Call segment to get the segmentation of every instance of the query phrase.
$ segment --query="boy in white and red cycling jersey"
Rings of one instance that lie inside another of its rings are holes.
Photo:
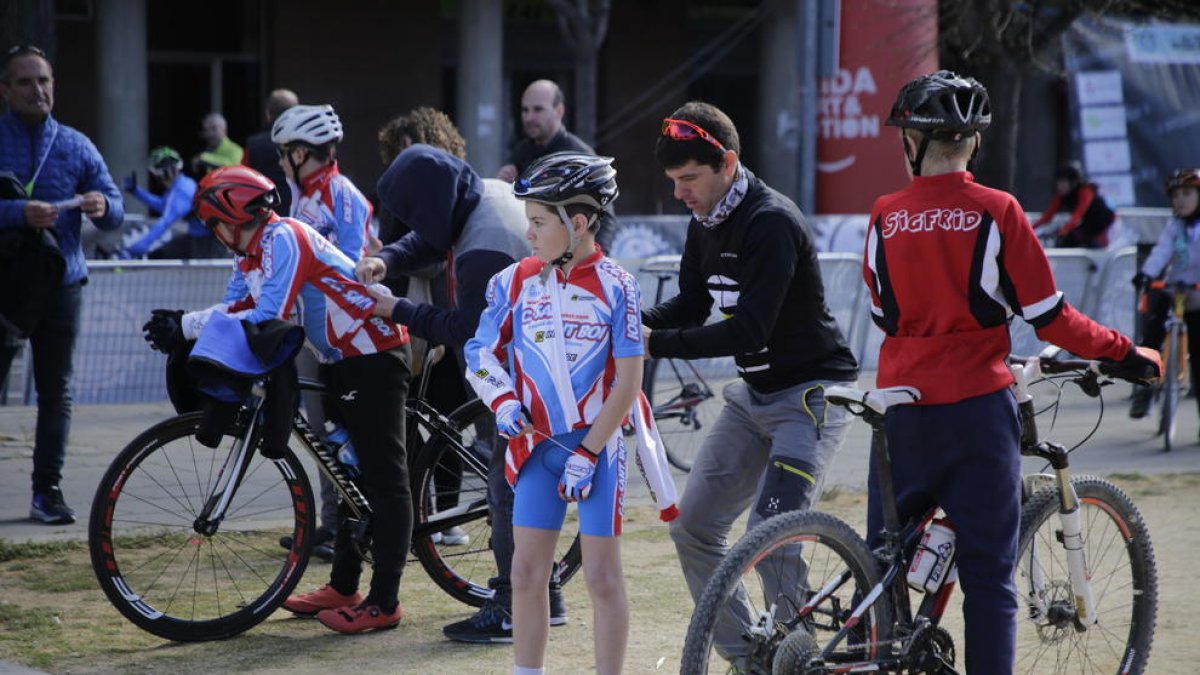
[[[214,313],[223,313],[256,325],[270,319],[287,319],[298,308],[309,346],[318,353],[333,408],[348,432],[360,462],[362,486],[373,508],[373,574],[368,595],[358,593],[362,562],[351,544],[350,528],[340,526],[329,584],[312,593],[290,596],[282,606],[297,614],[313,616],[332,629],[347,634],[396,626],[402,617],[397,592],[411,537],[412,508],[404,445],[404,406],[409,380],[408,336],[404,327],[372,314],[375,302],[354,276],[354,263],[311,227],[295,219],[278,217],[272,209],[278,198],[273,182],[244,165],[215,169],[200,182],[195,200],[196,214],[236,256],[228,291],[231,299],[206,309],[187,313],[157,310],[145,329],[155,347],[167,352],[181,340],[198,338]],[[342,506],[341,518],[350,513]]]
[[[287,180],[290,193],[291,216],[309,225],[346,255],[352,262],[357,263],[366,252],[373,207],[350,179],[340,173],[336,159],[337,144],[344,140],[343,128],[339,117],[331,105],[295,105],[281,112],[272,125],[270,139],[276,146],[279,166]],[[327,561],[332,558],[332,547],[337,535],[337,497],[335,489],[324,473],[319,473],[320,493],[320,526],[314,538],[313,555]],[[308,422],[321,434],[326,421],[321,394],[306,391],[302,396]],[[319,379],[317,360],[310,350],[305,350],[295,359],[300,377]],[[291,537],[284,537],[280,542],[286,549],[291,547]]]
[[[1132,281],[1136,291],[1143,291],[1152,279],[1164,276],[1169,288],[1148,291],[1146,297],[1146,311],[1142,317],[1142,345],[1157,349],[1162,345],[1166,336],[1166,319],[1171,303],[1170,285],[1177,284],[1194,285],[1200,282],[1200,168],[1181,168],[1172,173],[1165,182],[1164,188],[1172,205],[1172,217],[1160,234],[1158,240]],[[1184,319],[1189,336],[1200,336],[1200,289],[1189,290],[1185,308]],[[1129,415],[1134,419],[1146,416],[1155,388],[1141,384],[1135,389]],[[1187,344],[1191,380],[1193,387],[1200,386],[1200,339],[1188,339]]]
[[[475,335],[465,346],[468,381],[494,412],[499,433],[509,438],[505,466],[506,477],[515,490],[513,518],[515,550],[511,569],[515,674],[542,674],[549,620],[547,589],[556,545],[568,502],[578,502],[584,571],[592,602],[596,670],[603,675],[621,672],[628,634],[628,610],[619,551],[626,473],[626,449],[619,427],[640,392],[643,354],[640,320],[640,295],[635,278],[602,254],[594,239],[600,212],[619,194],[610,158],[573,153],[555,153],[533,163],[514,184],[515,195],[526,202],[528,236],[534,255],[506,268],[490,280],[486,306]]]
[[[899,127],[913,183],[904,190],[878,198],[873,208],[866,241],[864,278],[871,291],[873,319],[886,333],[879,357],[877,384],[881,387],[908,385],[921,390],[921,401],[890,410],[885,426],[901,523],[938,504],[956,525],[959,575],[964,593],[966,671],[973,675],[1013,672],[1017,594],[1012,582],[1018,542],[1020,501],[1019,420],[1006,359],[1011,347],[1007,324],[1015,313],[1033,326],[1038,336],[1085,358],[1104,358],[1159,372],[1158,353],[1133,346],[1128,338],[1091,320],[1067,304],[1055,285],[1047,259],[1020,205],[1012,195],[977,184],[967,168],[992,117],[987,92],[977,81],[944,70],[912,80],[900,90],[887,124]],[[877,546],[883,518],[875,466],[871,466],[867,536]]]
[[[343,140],[343,128],[339,117],[331,105],[296,105],[284,111],[273,123],[270,140],[277,146],[280,166],[287,178],[292,197],[292,206],[290,216],[309,224],[356,263],[365,254],[373,212],[372,205],[349,178],[340,173],[336,157],[337,144]]]

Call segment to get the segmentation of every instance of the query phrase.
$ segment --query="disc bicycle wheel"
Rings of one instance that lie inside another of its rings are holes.
[[[412,544],[414,553],[433,581],[455,599],[472,606],[482,606],[493,594],[487,582],[498,574],[491,548],[492,527],[487,495],[489,461],[495,435],[495,423],[491,412],[482,401],[475,399],[458,408],[447,417],[454,432],[449,435],[436,433],[425,442],[413,464],[414,531]],[[557,549],[557,571],[561,583],[566,583],[582,565],[578,533],[564,528]],[[453,537],[446,535],[450,527],[457,527]]]
[[[1021,532],[1015,585],[1019,596],[1016,673],[1070,673],[1137,674],[1145,672],[1152,644],[1157,610],[1157,579],[1156,564],[1149,532],[1135,505],[1118,487],[1103,479],[1087,476],[1071,480],[1080,500],[1087,572],[1098,617],[1097,623],[1082,630],[1078,623],[1064,547],[1060,540],[1059,500],[1057,488],[1047,488],[1035,493],[1022,509]]]
[[[695,364],[684,360],[655,358],[648,361],[645,372],[647,398],[653,410],[668,461],[679,470],[689,472],[704,438],[712,427],[722,407],[722,402],[700,373]]]
[[[686,634],[680,672],[688,675],[731,672],[806,673],[806,662],[829,644],[836,632],[846,625],[858,599],[864,597],[878,581],[877,562],[867,546],[854,530],[834,516],[813,511],[794,511],[767,519],[747,533],[723,558],[698,601]],[[865,665],[882,654],[891,630],[890,608],[883,599],[865,610],[856,628],[824,660],[830,666]]]
[[[303,574],[310,554],[314,529],[312,491],[301,464],[290,451],[280,460],[268,460],[255,452],[227,508],[224,518],[211,533],[197,519],[223,481],[222,468],[233,451],[236,431],[230,428],[216,449],[202,445],[194,438],[203,414],[193,413],[162,421],[136,438],[118,454],[101,481],[93,502],[89,526],[89,545],[92,565],[102,589],[115,607],[134,624],[157,636],[176,641],[199,641],[229,638],[257,625],[285,600]],[[298,544],[289,551],[280,547],[278,541],[288,535]]]

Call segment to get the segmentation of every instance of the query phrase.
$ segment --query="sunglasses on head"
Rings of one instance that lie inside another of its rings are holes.
[[[664,118],[661,129],[661,135],[679,141],[688,141],[698,139],[705,141],[722,152],[726,152],[726,148],[712,135],[701,127],[689,121]]]
[[[29,55],[35,55],[44,59],[48,60],[47,54],[40,48],[34,45],[26,44],[15,45],[7,50],[4,54],[2,61],[6,64],[14,58],[18,56]]]

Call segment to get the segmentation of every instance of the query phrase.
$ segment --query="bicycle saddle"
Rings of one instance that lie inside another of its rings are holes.
[[[830,403],[850,408],[857,407],[864,407],[869,408],[880,414],[884,414],[889,407],[896,405],[913,403],[921,399],[921,392],[914,387],[900,386],[869,390],[863,390],[852,387],[836,385],[825,387],[825,399]]]

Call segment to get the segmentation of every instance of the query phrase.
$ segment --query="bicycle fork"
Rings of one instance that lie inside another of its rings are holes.
[[[1078,497],[1070,478],[1065,447],[1055,443],[1042,442],[1026,452],[1048,460],[1054,470],[1053,477],[1043,474],[1027,477],[1026,486],[1028,494],[1033,493],[1036,484],[1054,481],[1059,499],[1060,530],[1058,536],[1065,552],[1074,608],[1073,624],[1078,632],[1084,632],[1098,620],[1087,563],[1082,530],[1082,514]],[[1062,609],[1046,602],[1049,596],[1043,568],[1039,560],[1036,539],[1028,547],[1027,558],[1021,562],[1030,572],[1030,586],[1027,599],[1032,620],[1058,623],[1069,617],[1061,616]]]
[[[207,536],[213,536],[217,531],[224,518],[230,502],[244,476],[252,456],[252,440],[258,430],[260,413],[265,394],[260,384],[256,383],[253,389],[254,402],[243,434],[235,440],[233,447],[217,473],[217,487],[207,500],[203,508],[194,522],[193,527],[197,533]]]

